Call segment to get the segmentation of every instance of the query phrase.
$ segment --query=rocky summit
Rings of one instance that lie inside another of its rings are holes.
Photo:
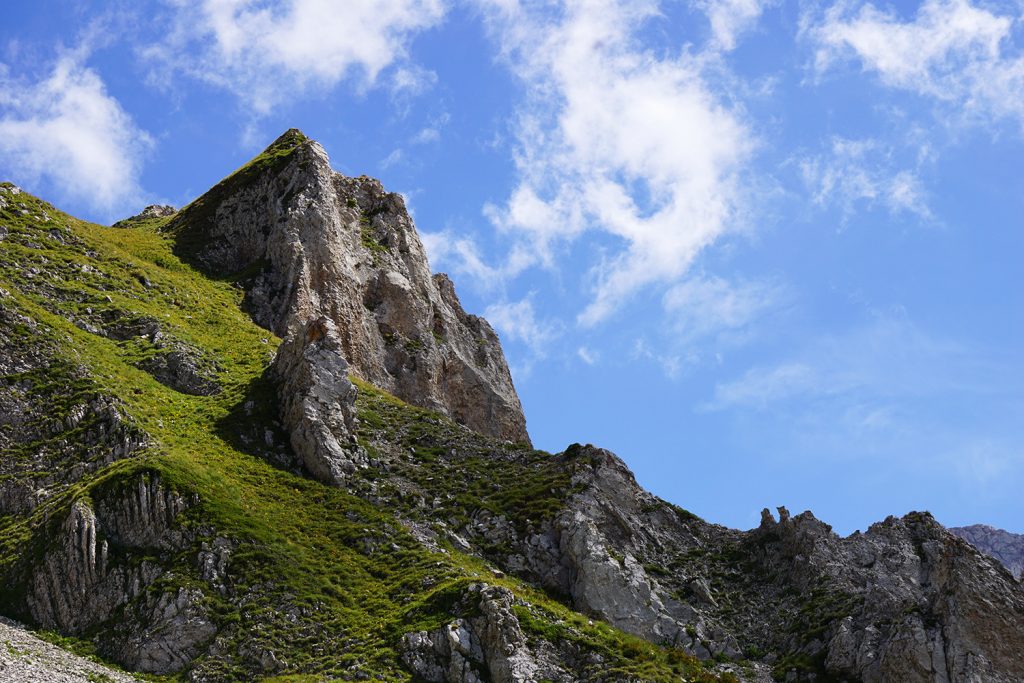
[[[269,679],[462,682],[623,681],[1006,683],[1024,681],[1024,592],[1015,540],[988,528],[947,531],[926,512],[891,517],[844,539],[809,512],[764,511],[759,527],[742,532],[710,523],[643,490],[617,455],[594,446],[575,444],[556,454],[533,450],[499,339],[486,321],[463,310],[450,278],[433,273],[402,198],[368,177],[350,178],[334,172],[321,146],[294,129],[185,208],[152,207],[109,228],[79,220],[8,183],[0,185],[0,608],[9,643],[0,652],[0,679],[241,681]]]

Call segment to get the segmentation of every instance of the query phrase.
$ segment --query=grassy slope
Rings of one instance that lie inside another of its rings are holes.
[[[246,605],[214,596],[212,605],[228,639],[269,647],[288,663],[290,671],[352,675],[357,668],[391,680],[409,679],[397,661],[395,646],[402,633],[448,622],[450,598],[459,587],[476,580],[505,584],[534,606],[521,608],[524,626],[538,637],[567,638],[604,654],[612,672],[645,680],[677,680],[681,672],[714,679],[681,653],[665,650],[588,620],[513,579],[496,579],[480,560],[456,553],[434,554],[418,545],[389,514],[348,493],[270,465],[259,449],[246,447],[238,437],[253,425],[274,428],[273,393],[262,376],[279,341],[240,312],[241,292],[230,279],[210,280],[177,258],[173,239],[159,230],[165,219],[142,222],[129,229],[114,229],[80,221],[22,193],[28,215],[15,205],[0,214],[10,233],[0,247],[0,286],[12,294],[17,306],[52,330],[71,362],[89,368],[95,388],[121,398],[129,415],[156,441],[142,456],[112,464],[39,507],[30,517],[0,519],[1,567],[8,569],[46,518],[58,519],[73,499],[116,485],[141,472],[155,473],[175,488],[197,493],[201,504],[189,512],[187,523],[238,542],[230,564],[237,594],[246,596]],[[117,342],[83,331],[66,319],[94,315],[107,308],[158,320],[168,333],[207,352],[223,370],[217,378],[224,390],[212,397],[187,396],[162,385],[134,365],[150,351],[133,341]],[[550,481],[540,475],[517,487],[504,477],[507,488],[495,492],[490,482],[465,481],[466,492],[513,510]],[[364,385],[364,416],[386,401],[390,427],[413,434],[428,414]],[[230,653],[205,662],[206,672],[227,677],[243,675]],[[195,582],[194,571],[182,561],[168,581]],[[288,609],[304,615],[297,626],[283,616]],[[249,400],[255,403],[251,417],[239,408]],[[465,469],[464,477],[489,468]]]

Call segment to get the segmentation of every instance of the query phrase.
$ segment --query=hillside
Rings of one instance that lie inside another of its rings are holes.
[[[1024,678],[1024,589],[1002,566],[939,526],[926,512],[890,519],[843,539],[812,515],[764,514],[761,527],[744,533],[708,523],[641,490],[622,461],[606,450],[575,444],[557,455],[534,450],[497,336],[485,321],[464,311],[447,276],[433,275],[403,202],[371,179],[333,173],[322,147],[291,130],[261,154],[180,212],[150,211],[110,228],[80,221],[7,183],[0,190],[0,614],[33,625],[76,651],[158,679],[220,681],[279,677],[448,681],[728,681],[733,680],[1018,681]]]

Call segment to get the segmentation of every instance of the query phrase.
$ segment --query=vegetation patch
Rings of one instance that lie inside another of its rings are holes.
[[[280,340],[253,323],[241,310],[242,293],[231,278],[209,278],[190,264],[220,200],[248,178],[284,163],[305,138],[293,133],[174,217],[136,222],[129,228],[111,228],[79,221],[24,193],[0,210],[5,236],[0,251],[0,282],[4,308],[25,317],[3,329],[5,348],[50,348],[54,360],[0,378],[0,389],[21,388],[51,411],[34,419],[52,421],[54,438],[75,444],[89,423],[68,427],[66,418],[80,404],[108,399],[146,443],[130,457],[82,472],[27,513],[0,515],[0,600],[7,605],[22,604],[30,565],[45,553],[74,502],[113,499],[139,477],[153,477],[196,502],[176,521],[194,541],[184,552],[124,551],[123,562],[156,561],[165,569],[151,591],[199,588],[218,631],[212,651],[195,662],[191,671],[163,679],[247,680],[277,676],[277,680],[364,679],[409,681],[396,651],[401,634],[450,622],[458,594],[471,582],[504,584],[532,606],[523,617],[535,636],[577,637],[580,647],[596,649],[614,668],[646,681],[678,680],[678,670],[702,674],[684,654],[650,645],[580,616],[517,579],[496,576],[485,562],[445,547],[430,551],[407,531],[408,519],[462,524],[481,513],[504,517],[523,530],[555,516],[572,490],[566,458],[512,444],[496,444],[436,414],[413,407],[365,383],[359,383],[360,441],[368,451],[394,464],[396,472],[370,467],[349,491],[322,485],[293,470],[288,443],[277,422],[276,394],[265,373]],[[218,394],[188,395],[164,385],[137,365],[154,351],[146,333],[134,334],[134,324],[197,348],[217,367]],[[203,544],[227,538],[231,548],[223,591],[202,580],[196,560]],[[104,650],[115,623],[98,625],[79,640],[49,636],[61,645],[91,655]],[[37,443],[5,447],[0,457],[5,466],[46,446]],[[32,471],[42,476],[57,474],[67,463],[40,461]],[[124,334],[112,334],[99,325],[109,317],[130,324]]]

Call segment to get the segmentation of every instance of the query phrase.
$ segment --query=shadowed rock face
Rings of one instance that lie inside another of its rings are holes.
[[[336,324],[344,356],[354,374],[414,404],[443,413],[483,434],[513,441],[529,441],[523,414],[497,335],[485,319],[464,312],[448,277],[431,274],[422,243],[400,195],[386,192],[379,181],[367,177],[349,178],[333,171],[323,148],[293,129],[278,139],[265,153],[179,213],[168,229],[177,233],[184,254],[210,272],[225,275],[248,271],[246,304],[255,321],[283,337],[303,333],[308,322],[325,316]]]
[[[986,525],[981,524],[949,529],[951,532],[967,541],[984,553],[998,560],[1015,576],[1020,580],[1024,574],[1024,534],[1015,534]]]

